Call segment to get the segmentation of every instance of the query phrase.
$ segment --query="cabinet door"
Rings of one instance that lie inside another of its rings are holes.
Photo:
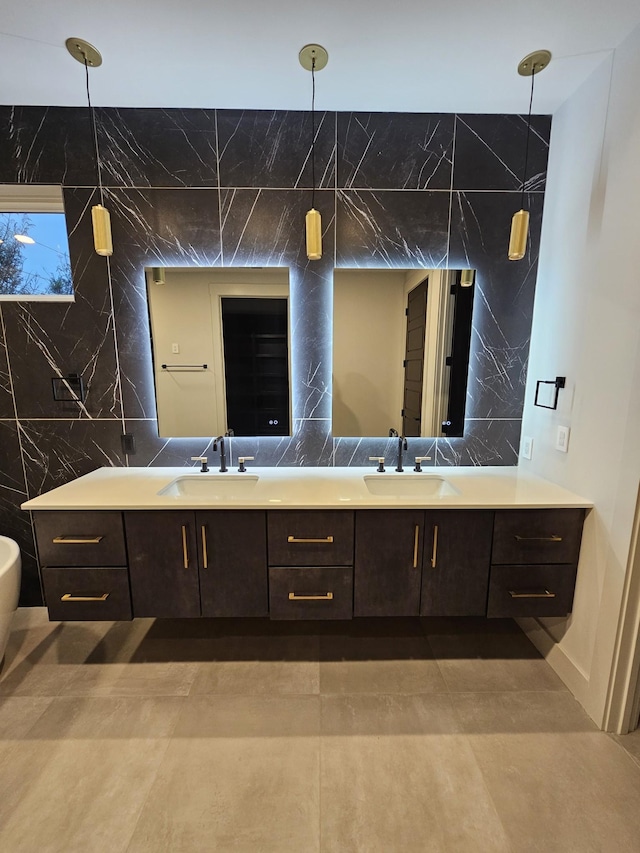
[[[196,521],[200,569],[200,583],[202,615],[210,617],[268,617],[268,583],[266,529],[266,515],[263,511],[216,510],[196,512]]]
[[[427,511],[425,515],[425,538],[420,616],[457,616],[486,615],[494,513],[490,510],[453,510]]]
[[[191,511],[142,511],[125,513],[125,525],[129,563],[133,613],[135,617],[195,617],[200,615],[198,559],[195,531],[195,514]]]
[[[354,616],[417,616],[419,612],[422,568],[422,554],[424,535],[424,510],[364,510],[356,512],[354,587]]]

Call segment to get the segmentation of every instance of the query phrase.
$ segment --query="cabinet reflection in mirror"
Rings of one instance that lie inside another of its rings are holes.
[[[146,269],[159,435],[165,437],[216,436],[230,430],[239,436],[290,435],[290,390],[289,272],[287,268],[156,268]]]
[[[472,270],[386,269],[335,269],[334,273],[333,346],[333,398],[332,429],[335,436],[386,436],[392,427],[407,436],[463,436],[475,276]]]

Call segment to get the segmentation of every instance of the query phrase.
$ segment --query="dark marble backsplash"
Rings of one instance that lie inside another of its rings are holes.
[[[332,269],[337,267],[474,267],[477,272],[464,438],[412,440],[411,453],[432,456],[430,465],[512,465],[517,462],[551,121],[546,115],[533,117],[526,200],[531,216],[531,237],[526,259],[514,264],[505,257],[511,217],[519,207],[527,121],[523,116],[356,113],[317,113],[315,206],[323,213],[323,260],[308,262],[304,241],[304,214],[311,204],[311,123],[309,113],[282,111],[99,108],[96,112],[107,204],[112,220],[114,255],[107,261],[92,250],[90,207],[96,200],[96,170],[87,110],[80,108],[0,106],[0,183],[38,183],[63,185],[75,291],[75,303],[0,303],[0,532],[19,541],[24,561],[23,604],[39,604],[42,600],[29,515],[19,509],[21,502],[103,465],[191,466],[190,457],[211,451],[209,438],[161,439],[157,432],[144,266],[289,266],[291,287],[293,436],[285,438],[232,439],[231,455],[255,455],[259,465],[369,465],[368,456],[393,451],[378,439],[334,438],[331,432],[331,347]],[[88,393],[83,403],[55,403],[51,395],[51,377],[81,373]],[[135,435],[136,455],[125,456],[120,439],[123,431]]]

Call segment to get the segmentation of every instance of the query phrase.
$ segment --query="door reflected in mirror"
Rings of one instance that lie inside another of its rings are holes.
[[[370,437],[387,436],[391,427],[406,436],[463,436],[475,277],[474,270],[410,269],[335,269],[334,274],[333,329],[333,392],[332,433],[340,437]]]
[[[230,430],[237,436],[291,435],[289,292],[289,272],[287,268],[146,268],[146,273],[159,435],[165,437],[216,436]]]

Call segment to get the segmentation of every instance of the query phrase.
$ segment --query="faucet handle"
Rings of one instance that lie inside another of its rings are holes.
[[[430,461],[432,457],[428,456],[416,456],[415,459],[415,466],[413,470],[417,472],[421,472],[422,470],[421,463],[424,461]]]
[[[384,472],[385,470],[384,465],[385,457],[370,456],[368,460],[378,462],[378,466],[377,471],[380,472]]]
[[[198,461],[202,463],[201,472],[206,473],[209,469],[207,463],[209,459],[205,456],[193,456],[190,461]]]
[[[238,457],[239,466],[238,471],[241,472],[245,472],[246,470],[245,464],[244,466],[245,461],[253,461],[255,457],[251,456],[245,456],[243,457]]]

